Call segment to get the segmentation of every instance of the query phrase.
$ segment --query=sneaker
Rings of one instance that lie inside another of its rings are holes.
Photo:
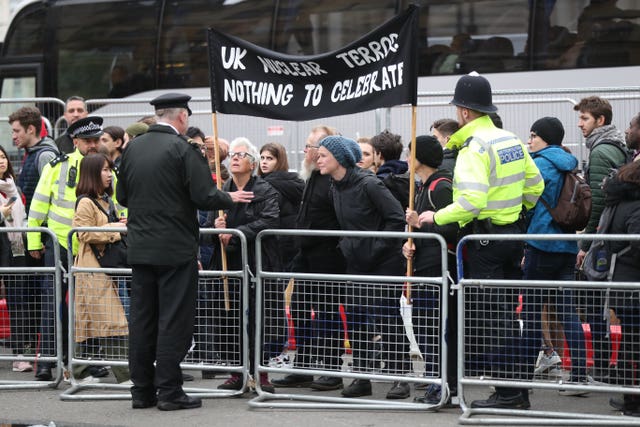
[[[288,354],[284,353],[280,354],[280,355],[273,357],[269,359],[268,364],[269,367],[278,368],[292,368],[293,364]]]
[[[12,371],[15,372],[29,372],[33,371],[33,367],[31,363],[27,361],[21,360],[19,361],[14,361],[12,367]]]
[[[574,396],[579,397],[588,395],[590,393],[589,391],[571,390],[559,390],[558,393],[563,396]],[[597,385],[603,385],[605,384],[594,380],[589,374],[585,378],[579,381],[570,381],[582,385],[586,385],[590,386]]]
[[[561,359],[555,350],[550,354],[552,355],[547,355],[543,350],[541,356],[540,354],[536,363],[536,367],[534,371],[534,375],[540,375],[546,372],[560,364],[561,364]]]
[[[228,390],[241,390],[243,386],[243,383],[242,376],[234,373],[222,384],[220,384],[217,388],[217,389]]]

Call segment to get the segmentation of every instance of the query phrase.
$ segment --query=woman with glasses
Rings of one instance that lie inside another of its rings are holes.
[[[253,192],[255,198],[249,203],[237,204],[224,212],[224,216],[214,219],[215,228],[231,228],[239,230],[245,235],[248,246],[248,264],[251,271],[255,274],[255,238],[261,230],[278,228],[280,224],[280,212],[278,203],[279,193],[267,182],[255,174],[259,165],[259,156],[256,147],[246,138],[240,137],[232,141],[229,148],[229,170],[232,177],[223,185],[223,190],[232,193],[240,190]],[[221,246],[225,249],[229,270],[243,270],[240,239],[236,235],[228,234],[218,234],[221,245],[215,245],[216,251],[213,256],[214,269],[221,270]],[[240,288],[230,289],[229,300],[231,304],[231,311],[225,310],[223,298],[216,298],[221,303],[215,310],[216,320],[220,319],[220,331],[240,331],[241,312],[240,307]],[[262,240],[262,268],[266,271],[280,271],[280,260],[275,235]],[[279,352],[283,340],[274,337],[282,337],[284,333],[278,333],[274,327],[273,331],[265,330],[265,360]],[[249,297],[250,304],[249,313],[249,355],[253,368],[255,315],[256,311],[254,290]],[[228,341],[220,343],[219,350],[223,360],[237,360],[237,347]],[[220,389],[239,390],[244,386],[241,375],[234,373],[225,383],[219,386]],[[260,384],[263,391],[274,392],[265,373],[260,375]],[[269,297],[268,288],[265,297],[265,308],[278,307],[277,302]]]

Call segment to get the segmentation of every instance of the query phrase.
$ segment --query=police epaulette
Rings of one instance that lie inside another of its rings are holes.
[[[65,153],[64,153],[62,154],[61,154],[57,157],[51,160],[49,163],[52,167],[61,162],[63,162],[67,160],[69,156]]]

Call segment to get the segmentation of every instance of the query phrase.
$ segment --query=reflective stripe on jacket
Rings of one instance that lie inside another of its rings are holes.
[[[523,206],[528,210],[533,207],[544,190],[544,182],[540,173],[524,145],[514,134],[495,127],[489,116],[482,116],[467,124],[451,136],[447,148],[459,149],[453,183],[453,203],[437,212],[433,220],[440,225],[456,222],[462,227],[476,218],[480,220],[490,218],[493,223],[499,225],[511,224],[517,221]]]

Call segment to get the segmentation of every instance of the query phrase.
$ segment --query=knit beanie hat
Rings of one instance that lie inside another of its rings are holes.
[[[536,134],[549,145],[561,145],[565,132],[562,124],[559,119],[552,117],[543,117],[532,124],[530,131]]]
[[[420,163],[433,168],[438,168],[441,164],[443,160],[443,149],[437,138],[431,135],[424,135],[416,137],[416,158]]]
[[[346,168],[354,167],[361,159],[362,155],[360,147],[354,140],[338,135],[330,135],[321,140],[319,146],[324,147],[329,151],[330,151],[339,164]]]

